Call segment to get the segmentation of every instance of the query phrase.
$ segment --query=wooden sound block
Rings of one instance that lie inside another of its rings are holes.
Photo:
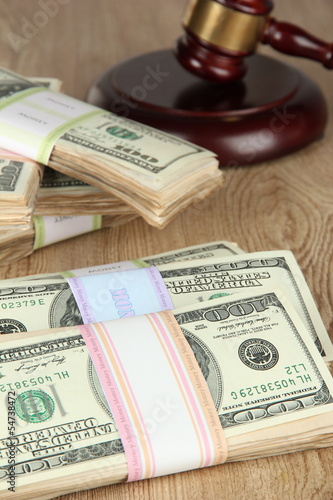
[[[268,57],[255,55],[246,59],[248,70],[243,80],[231,83],[212,83],[203,80],[184,69],[179,63],[170,49],[142,55],[110,68],[95,81],[87,95],[88,102],[125,117],[141,122],[195,143],[218,154],[221,166],[232,166],[253,164],[282,156],[304,147],[322,136],[327,120],[327,111],[325,101],[319,88],[310,78],[293,67]]]

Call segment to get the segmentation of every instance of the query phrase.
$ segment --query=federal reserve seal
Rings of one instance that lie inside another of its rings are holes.
[[[32,390],[21,393],[17,396],[15,402],[15,411],[18,417],[22,418],[21,419],[30,423],[37,423],[45,421],[49,419],[53,415],[55,407],[53,399],[46,393],[41,390]]]
[[[255,370],[268,370],[275,366],[279,358],[278,352],[276,348],[273,344],[266,340],[257,338],[249,339],[243,342],[238,349],[238,353],[241,360],[246,366]]]
[[[13,333],[26,332],[27,330],[25,326],[25,325],[18,321],[13,319],[9,319],[5,318],[7,319],[0,319],[0,334],[9,334]]]

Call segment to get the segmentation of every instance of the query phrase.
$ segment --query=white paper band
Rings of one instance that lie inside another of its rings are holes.
[[[101,216],[96,215],[92,216],[34,216],[33,218],[35,229],[35,237],[34,250],[44,247],[51,244],[77,236],[89,232],[100,229],[102,220]]]
[[[102,114],[103,111],[91,105],[66,95],[48,90],[42,87],[32,87],[4,100],[0,104],[0,147],[13,151],[28,158],[47,164],[55,142],[62,134],[88,117],[97,114]]]
[[[223,431],[206,382],[192,352],[171,311],[123,320],[119,320],[78,327],[85,340],[122,439],[128,464],[128,481],[174,473],[225,462],[227,454],[226,443]]]

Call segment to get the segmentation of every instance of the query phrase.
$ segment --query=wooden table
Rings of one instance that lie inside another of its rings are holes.
[[[207,200],[186,210],[162,231],[152,228],[140,219],[121,227],[102,230],[45,248],[12,265],[0,268],[0,278],[77,268],[134,258],[182,247],[220,239],[234,240],[246,251],[289,249],[293,251],[304,273],[330,335],[333,340],[333,277],[332,273],[333,255],[333,159],[333,74],[314,62],[289,58],[264,47],[259,51],[294,64],[308,74],[321,86],[328,103],[330,118],[324,138],[296,154],[264,164],[227,171],[224,189]],[[48,0],[13,0],[0,2],[1,65],[27,76],[49,76],[63,80],[63,91],[84,100],[88,88],[98,74],[111,65],[138,54],[169,47],[182,32],[180,20],[186,1],[140,0]],[[229,464],[135,483],[112,486],[64,496],[63,500],[121,499],[142,500],[207,499],[268,500],[281,499],[329,500],[333,498],[333,449],[323,449],[239,463]],[[328,40],[332,37],[333,13],[331,0],[293,2],[281,0],[276,5],[274,17],[301,25],[318,36]],[[41,4],[49,5],[49,14],[41,15]]]

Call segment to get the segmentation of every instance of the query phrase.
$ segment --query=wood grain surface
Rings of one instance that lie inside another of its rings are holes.
[[[45,248],[14,264],[0,267],[0,278],[70,269],[129,259],[219,239],[235,240],[246,251],[289,249],[293,251],[304,273],[330,335],[333,340],[332,308],[333,304],[333,245],[333,74],[315,62],[297,59],[278,54],[268,47],[261,47],[259,51],[295,65],[315,80],[321,87],[327,101],[330,117],[324,137],[298,153],[264,164],[227,170],[224,188],[207,200],[187,209],[162,231],[152,228],[140,219],[118,228],[105,229]],[[49,76],[63,80],[63,91],[83,100],[94,78],[109,66],[145,52],[171,47],[181,32],[181,17],[186,0],[122,0],[55,0],[48,2],[59,7],[52,15],[41,16],[41,4],[48,4],[47,0],[1,0],[0,5],[0,26],[1,40],[0,65],[28,76]],[[101,488],[63,496],[61,500],[182,500],[223,499],[250,500],[304,499],[333,500],[333,449],[324,449],[230,464],[144,481]],[[279,0],[274,11],[275,18],[296,23],[326,40],[332,38],[333,12],[332,0],[303,0],[299,2]],[[34,31],[28,22],[39,25]]]

